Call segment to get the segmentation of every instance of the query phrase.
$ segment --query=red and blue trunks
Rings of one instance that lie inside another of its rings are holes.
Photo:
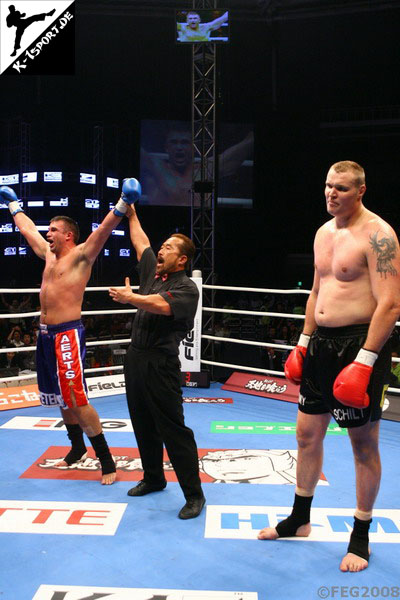
[[[64,409],[87,405],[89,403],[84,375],[84,363],[86,351],[85,340],[85,330],[81,320],[54,325],[41,324],[37,345],[37,378],[41,404],[47,406],[59,406]]]

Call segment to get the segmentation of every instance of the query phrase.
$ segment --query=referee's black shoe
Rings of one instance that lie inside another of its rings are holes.
[[[136,486],[132,488],[127,492],[128,496],[143,496],[154,492],[161,491],[166,488],[167,483],[161,484],[156,485],[148,483],[142,480]]]
[[[199,516],[206,502],[204,495],[200,497],[196,497],[188,498],[185,505],[180,511],[178,515],[179,519],[188,519],[195,518]]]

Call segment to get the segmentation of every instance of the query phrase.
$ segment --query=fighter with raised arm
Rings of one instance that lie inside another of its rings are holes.
[[[367,568],[370,554],[368,534],[381,477],[381,466],[379,452],[379,424],[385,392],[389,380],[391,357],[390,337],[400,313],[400,256],[398,239],[391,226],[363,205],[363,197],[366,190],[364,169],[353,161],[341,161],[333,165],[328,172],[325,187],[327,211],[333,217],[317,231],[314,244],[315,267],[313,287],[307,303],[304,328],[297,346],[291,353],[285,365],[286,378],[300,386],[297,423],[298,460],[296,493],[292,513],[275,527],[264,528],[259,534],[259,539],[273,539],[290,536],[307,536],[311,533],[310,512],[314,490],[321,472],[323,456],[323,441],[332,415],[340,427],[347,427],[354,455],[356,478],[356,506],[353,529],[347,551],[339,566],[342,571],[357,572]]]
[[[17,226],[37,256],[45,261],[40,295],[41,317],[40,332],[37,345],[37,375],[41,404],[48,406],[59,406],[72,444],[71,450],[58,466],[68,466],[81,459],[86,453],[83,432],[88,436],[102,467],[102,484],[113,484],[116,477],[116,468],[103,433],[99,417],[94,407],[89,403],[83,369],[85,354],[85,331],[80,319],[84,291],[91,274],[92,265],[111,232],[119,223],[128,207],[140,194],[140,184],[134,179],[124,181],[121,197],[114,209],[108,213],[98,228],[92,232],[85,242],[78,244],[79,226],[74,220],[66,216],[58,216],[51,219],[45,241],[31,219],[27,216],[19,205],[17,196],[12,188],[6,186],[0,187],[0,198],[7,204]]]
[[[210,32],[217,29],[228,20],[228,12],[225,13],[212,21],[201,23],[201,18],[198,12],[194,11],[188,11],[186,18],[186,23],[178,23],[177,26],[179,41],[184,42],[210,42]]]

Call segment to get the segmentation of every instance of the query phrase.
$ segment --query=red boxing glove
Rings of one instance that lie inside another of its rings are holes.
[[[378,356],[375,352],[361,349],[354,361],[342,370],[336,378],[333,387],[333,393],[336,399],[346,406],[361,409],[368,407],[369,403],[369,397],[367,390],[374,364]]]
[[[285,363],[284,368],[285,375],[288,380],[295,385],[299,385],[301,382],[303,368],[303,364],[307,349],[310,338],[310,336],[305,334],[301,334],[297,345],[291,352],[288,357]]]

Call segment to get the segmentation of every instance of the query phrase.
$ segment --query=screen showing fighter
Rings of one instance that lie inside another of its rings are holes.
[[[220,9],[212,9],[192,10],[188,9],[176,11],[175,15],[176,29],[176,41],[179,43],[201,43],[205,42],[216,43],[225,43],[229,42],[229,16],[228,11]]]

